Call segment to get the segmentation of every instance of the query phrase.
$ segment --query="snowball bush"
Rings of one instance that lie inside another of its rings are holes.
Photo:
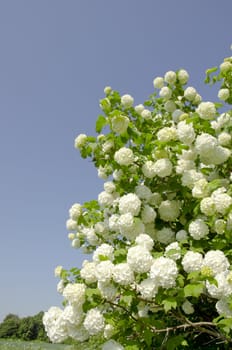
[[[84,158],[90,157],[98,171],[98,176],[104,180],[103,188],[97,199],[82,204],[76,203],[71,206],[66,224],[71,245],[89,255],[80,268],[74,268],[69,271],[58,265],[54,274],[60,279],[57,288],[64,298],[64,308],[52,307],[44,314],[43,320],[46,331],[52,342],[62,342],[69,337],[77,341],[85,341],[94,336],[103,341],[102,350],[113,349],[208,349],[231,348],[232,324],[232,254],[231,243],[232,221],[232,163],[231,159],[232,111],[220,112],[221,102],[232,105],[232,57],[228,57],[220,66],[219,74],[215,67],[206,71],[206,83],[218,82],[220,103],[205,101],[192,86],[186,86],[189,78],[188,72],[183,69],[175,72],[171,70],[153,80],[154,91],[148,100],[134,107],[134,98],[128,94],[122,96],[110,87],[105,88],[105,97],[99,102],[102,112],[96,123],[97,136],[78,135],[75,141],[75,146]]]

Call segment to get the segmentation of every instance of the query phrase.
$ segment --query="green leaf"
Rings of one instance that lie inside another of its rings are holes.
[[[178,349],[176,348],[180,345],[184,346],[187,345],[183,337],[184,336],[179,335],[177,336],[176,336],[169,338],[166,344],[167,350],[173,350]]]
[[[144,332],[144,339],[148,347],[150,348],[151,344],[152,344],[152,340],[154,335],[155,334],[150,331],[151,330],[146,329]]]
[[[97,120],[96,123],[95,129],[97,133],[100,133],[104,127],[105,126],[107,125],[107,120],[103,115],[99,115]]]
[[[194,297],[199,297],[202,293],[204,289],[204,284],[200,283],[195,283],[197,284],[189,284],[184,287],[184,293],[185,297],[193,296]]]
[[[172,309],[176,309],[177,305],[177,302],[175,297],[168,297],[168,298],[162,301],[163,306],[164,304],[164,309],[166,313],[170,310]]]
[[[210,75],[212,73],[217,71],[218,69],[218,67],[214,67],[207,69],[205,73],[207,74],[205,75]]]

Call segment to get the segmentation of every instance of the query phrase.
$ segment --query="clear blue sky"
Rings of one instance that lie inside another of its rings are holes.
[[[32,315],[53,305],[61,305],[61,299],[56,290],[57,280],[52,273],[57,264],[68,268],[81,265],[83,257],[78,251],[71,248],[67,236],[65,224],[70,206],[75,202],[82,202],[96,198],[103,185],[91,163],[81,158],[73,146],[76,135],[80,133],[93,134],[95,121],[100,111],[98,104],[105,86],[109,85],[123,94],[128,93],[134,96],[136,104],[142,103],[153,90],[152,81],[155,76],[162,75],[168,70],[187,69],[191,76],[190,84],[196,87],[205,99],[216,100],[215,92],[202,84],[205,69],[220,63],[223,57],[231,55],[230,46],[232,42],[232,2],[228,0],[215,1],[209,0],[116,0],[48,0],[0,0],[0,239],[0,322],[9,312],[21,316]]]

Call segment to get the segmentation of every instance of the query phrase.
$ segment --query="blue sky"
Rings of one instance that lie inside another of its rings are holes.
[[[0,321],[10,312],[20,316],[33,315],[54,305],[61,305],[62,300],[56,290],[57,280],[53,273],[55,267],[60,264],[65,267],[80,266],[83,258],[80,252],[71,248],[67,235],[65,224],[70,206],[75,202],[82,202],[96,198],[103,185],[90,161],[82,159],[73,146],[75,137],[80,133],[94,134],[95,121],[100,111],[98,102],[103,96],[104,87],[109,85],[123,94],[128,93],[134,96],[136,104],[142,103],[153,90],[152,82],[154,77],[162,75],[168,70],[187,69],[190,75],[190,85],[195,86],[205,100],[217,100],[215,90],[203,85],[205,69],[219,64],[224,57],[231,55],[230,47],[232,40],[232,1],[190,0],[119,0],[115,1],[73,0],[1,0],[0,5],[0,239]]]

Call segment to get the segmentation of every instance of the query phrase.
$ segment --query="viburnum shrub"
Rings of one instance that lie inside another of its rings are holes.
[[[155,78],[153,82],[155,90],[144,104],[134,105],[134,98],[127,94],[122,96],[109,87],[104,88],[105,96],[99,103],[103,113],[96,120],[96,136],[79,135],[75,141],[75,147],[79,149],[83,158],[90,157],[98,171],[98,176],[104,180],[104,188],[97,199],[82,204],[76,203],[70,208],[67,226],[72,246],[89,255],[89,260],[84,260],[81,268],[72,268],[69,272],[59,265],[54,272],[60,279],[57,289],[64,296],[64,308],[52,307],[44,314],[43,323],[52,342],[61,342],[69,337],[82,342],[93,336],[102,338],[102,350],[137,349],[231,349],[232,311],[232,167],[231,151],[232,112],[229,108],[232,103],[232,57],[225,58],[219,69],[213,68],[206,71],[206,83],[220,85],[218,96],[224,103],[205,102],[193,86],[186,86],[189,76],[186,70],[169,71],[162,77]]]

